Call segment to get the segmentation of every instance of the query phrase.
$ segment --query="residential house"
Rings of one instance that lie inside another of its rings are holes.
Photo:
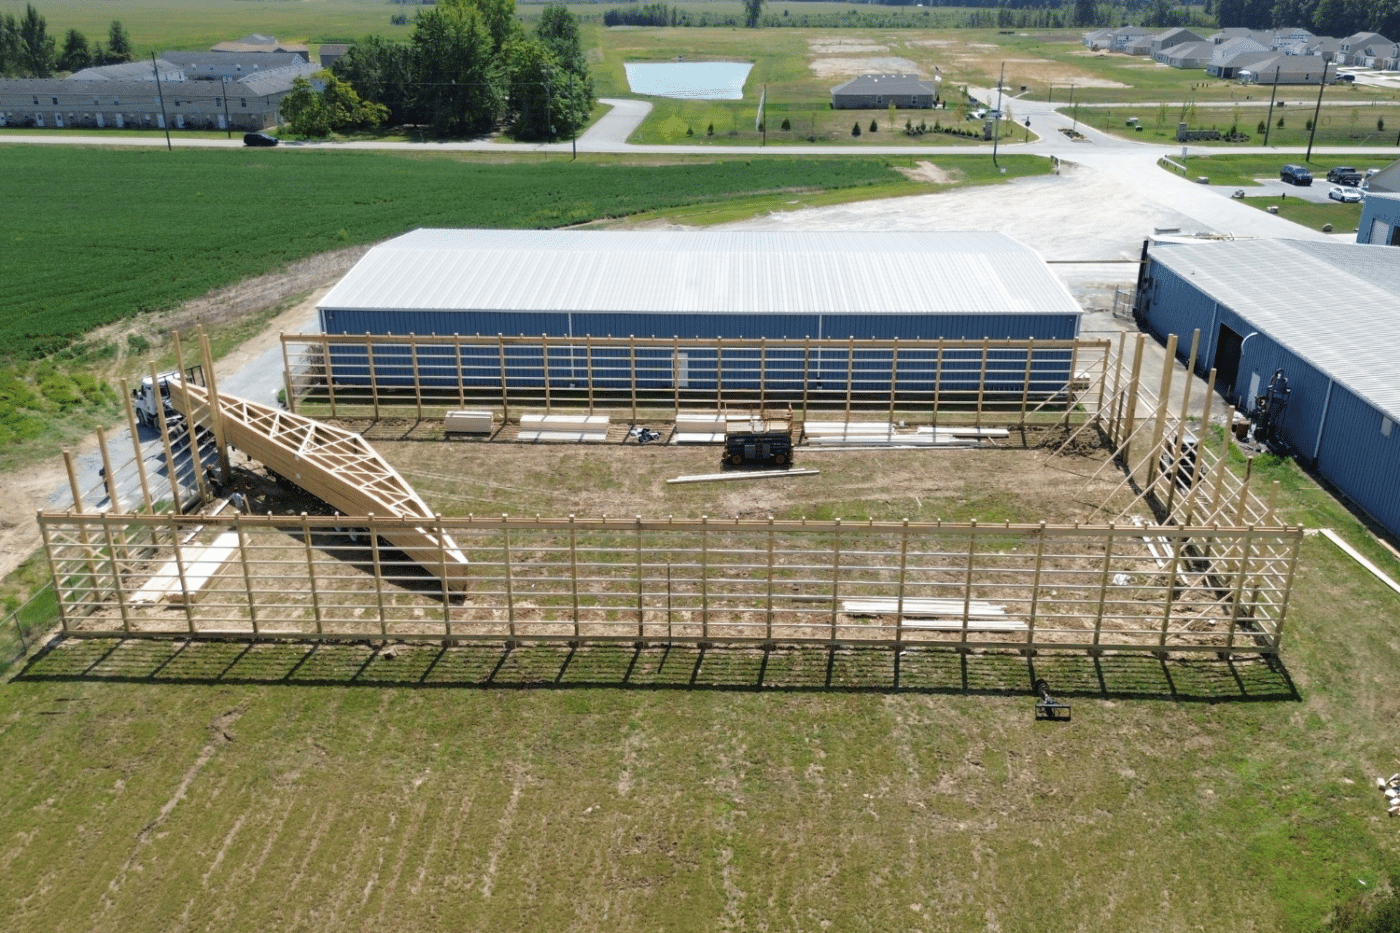
[[[1376,33],[1370,32],[1361,32],[1342,39],[1339,46],[1338,64],[1342,64],[1370,68],[1384,68],[1393,66],[1396,59],[1400,57],[1400,51],[1394,42]]]
[[[1106,48],[1111,44],[1113,35],[1115,30],[1110,28],[1106,28],[1087,33],[1082,36],[1082,43],[1086,48],[1095,49],[1102,49]]]
[[[1153,38],[1149,53],[1155,60],[1162,61],[1157,55],[1165,50],[1184,43],[1205,41],[1204,37],[1188,29],[1179,27],[1168,30],[1158,35]]]
[[[1289,55],[1303,55],[1309,43],[1318,38],[1306,29],[1298,28],[1279,30],[1274,35],[1269,47],[1273,50]]]
[[[266,53],[289,52],[299,55],[306,63],[311,62],[307,45],[294,43],[288,44],[282,43],[274,36],[259,34],[253,34],[236,40],[219,43],[211,47],[211,51],[219,52],[254,53]]]
[[[1181,69],[1204,69],[1210,64],[1212,54],[1216,46],[1211,42],[1203,40],[1186,42],[1167,48],[1153,56],[1156,61]]]
[[[1153,34],[1150,30],[1141,27],[1125,26],[1113,31],[1109,47],[1111,51],[1124,52],[1127,46],[1135,40],[1142,38],[1151,39]]]
[[[938,99],[938,90],[935,84],[923,82],[917,74],[864,74],[832,89],[832,105],[834,109],[880,109],[892,105],[898,108],[928,109],[934,106]]]
[[[345,55],[351,46],[347,44],[322,44],[319,48],[319,59],[321,68],[331,68],[337,60]]]
[[[1330,62],[1337,62],[1340,46],[1342,40],[1332,37],[1318,37],[1306,45],[1302,54],[1321,57]]]
[[[1260,59],[1253,64],[1239,68],[1234,76],[1243,84],[1273,85],[1300,84],[1336,83],[1336,66],[1312,56],[1277,54]]]

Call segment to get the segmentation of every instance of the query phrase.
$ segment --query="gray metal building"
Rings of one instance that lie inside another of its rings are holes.
[[[1081,308],[1036,252],[1001,233],[898,232],[592,231],[424,230],[406,234],[372,249],[318,304],[322,328],[326,333],[614,337],[752,341],[764,339],[1070,339],[1078,336]],[[1037,386],[1063,386],[1070,358],[1035,355]],[[353,377],[355,360],[339,359],[336,377]],[[536,360],[522,361],[520,372],[540,372]],[[879,352],[871,350],[860,358],[874,367]]]
[[[1137,316],[1156,335],[1202,333],[1197,370],[1217,369],[1217,384],[1225,395],[1248,409],[1277,370],[1282,370],[1291,390],[1281,427],[1284,439],[1304,460],[1394,534],[1400,532],[1400,410],[1400,265],[1387,247],[1310,241],[1241,240],[1200,244],[1156,246],[1150,250],[1138,295]],[[1184,359],[1190,341],[1183,341],[1181,354]]]

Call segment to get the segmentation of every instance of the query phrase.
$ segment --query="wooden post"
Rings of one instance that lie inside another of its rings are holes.
[[[1165,647],[1177,588],[1182,551],[1186,541],[1186,536],[1178,529],[1173,534],[1172,554],[1169,565],[1168,581],[1164,602],[1163,618],[1159,638],[1159,647]]]
[[[678,338],[673,336],[672,341],[672,355],[671,360],[674,406],[676,412],[679,413],[680,409],[680,360]]]
[[[773,515],[769,515],[767,519],[768,527],[766,541],[766,590],[765,623],[765,641],[771,641],[773,637],[773,626],[774,612],[773,608],[774,568],[774,555],[775,533],[773,525],[774,521]]]
[[[636,588],[638,623],[638,638],[642,640],[645,636],[644,574],[643,567],[643,539],[642,518],[639,514],[634,517],[635,539],[635,548]]]
[[[178,469],[173,454],[173,446],[170,439],[169,430],[164,414],[163,401],[160,396],[158,375],[155,363],[151,361],[149,366],[156,397],[157,414],[155,418],[163,443],[166,458],[167,474],[171,492],[174,514],[183,514],[183,507],[179,489]]]
[[[1246,510],[1255,456],[1250,455],[1246,460],[1245,474],[1237,496],[1234,524],[1238,527],[1243,525],[1246,515]]]
[[[66,587],[60,583],[67,574],[60,574],[49,527],[47,523],[41,519],[39,523],[44,544],[45,555],[50,569],[50,577],[54,582],[54,592],[62,629],[66,634],[69,630],[69,620],[68,601],[66,597]],[[21,634],[22,645],[23,643],[22,629],[16,628]]]
[[[898,386],[898,368],[899,338],[895,337],[891,350],[890,387],[890,396],[887,420],[891,427],[892,433],[895,422],[895,411]]]
[[[410,356],[415,398],[416,420],[420,423],[423,419],[422,388],[422,375],[419,364],[418,345],[416,334],[409,332],[409,342]]]
[[[909,518],[902,519],[900,539],[900,552],[897,585],[897,602],[895,644],[896,650],[902,649],[903,643],[906,593],[909,537]]]
[[[766,372],[767,350],[767,338],[763,337],[760,341],[759,358],[759,402],[760,412],[765,407],[766,399]]]
[[[833,532],[833,556],[832,569],[830,623],[830,640],[833,645],[837,642],[837,622],[839,606],[839,582],[842,545],[841,536],[841,519],[836,517]]]
[[[215,439],[217,456],[219,461],[221,482],[228,484],[231,480],[231,470],[228,453],[227,438],[223,418],[221,397],[218,390],[218,383],[210,343],[202,325],[198,329],[200,347],[207,384],[207,397],[210,413],[211,426]]]
[[[447,536],[443,523],[442,514],[434,512],[434,517],[438,547],[439,575],[441,587],[441,597],[443,609],[444,632],[449,639],[453,636],[451,616],[451,590],[448,582],[449,577],[446,542]],[[470,562],[466,569],[470,571]]]
[[[635,424],[638,419],[638,385],[641,378],[637,368],[636,347],[635,335],[629,334],[629,363],[631,398],[631,422]]]
[[[1153,429],[1152,440],[1147,459],[1146,487],[1150,487],[1156,478],[1168,410],[1170,393],[1174,375],[1175,352],[1177,345],[1177,336],[1173,334],[1168,337],[1166,351],[1158,397],[1158,402]],[[1126,465],[1128,472],[1133,472],[1129,461]]]
[[[501,398],[503,413],[502,424],[509,422],[509,411],[508,386],[510,375],[504,350],[504,336],[498,333],[498,352],[500,371]]]
[[[1038,616],[1039,601],[1044,553],[1046,541],[1046,522],[1042,520],[1037,531],[1037,545],[1033,569],[1031,592],[1031,598],[1028,615],[1027,647],[1033,647],[1035,643],[1035,633]]]
[[[1193,459],[1191,482],[1186,499],[1183,524],[1192,524],[1194,517],[1194,506],[1197,488],[1201,479],[1207,431],[1210,427],[1210,417],[1214,394],[1216,371],[1213,367],[1209,372],[1200,432],[1196,444],[1196,453]]]
[[[1131,464],[1130,444],[1136,425],[1139,381],[1146,335],[1138,334],[1135,343],[1135,352],[1128,392],[1128,399],[1125,412],[1126,424],[1124,428],[1127,440],[1121,445],[1123,449],[1122,456],[1125,469],[1130,475],[1132,471]]]
[[[185,407],[183,414],[185,419],[186,437],[196,489],[202,501],[208,502],[211,498],[204,475],[197,426],[193,414],[194,408],[191,394],[184,391]],[[182,384],[187,377],[183,359],[180,335],[174,331],[173,336],[179,376]],[[158,418],[163,421],[163,403],[159,397],[159,381],[154,386],[157,397]]]
[[[1227,649],[1233,649],[1241,611],[1242,596],[1246,580],[1253,535],[1245,535],[1243,543],[1238,545],[1239,563],[1231,589],[1231,610],[1230,621],[1227,639]],[[1252,533],[1255,529],[1252,525],[1249,529]]]
[[[701,558],[700,577],[701,599],[702,640],[708,640],[708,613],[709,609],[708,592],[708,520],[707,516],[702,515],[701,523]]]
[[[1105,538],[1105,549],[1099,583],[1099,597],[1096,613],[1094,634],[1092,643],[1096,645],[1100,644],[1103,619],[1106,604],[1107,590],[1110,583],[1110,574],[1116,534],[1116,524],[1110,521]]]
[[[805,336],[803,347],[802,388],[802,395],[801,404],[804,421],[808,419],[810,376],[810,359],[811,349],[809,336]]]
[[[118,551],[118,546],[114,538],[110,521],[103,521],[102,525],[104,533],[114,587],[118,600],[119,611],[122,619],[123,631],[127,634],[131,634],[131,625],[126,595],[122,580],[122,575]]]
[[[109,511],[116,513],[124,511],[120,498],[104,429],[99,425],[96,430],[100,454],[103,465],[103,477],[109,503]]]
[[[1112,390],[1110,396],[1116,409],[1116,413],[1112,421],[1110,435],[1115,446],[1121,441],[1121,401],[1119,394],[1121,376],[1126,350],[1127,331],[1122,331],[1120,335],[1118,353],[1114,361]]]
[[[254,635],[259,634],[259,621],[256,606],[255,590],[252,581],[252,573],[246,545],[246,535],[244,527],[244,517],[242,513],[236,512],[233,517],[234,523],[234,529],[237,539],[239,558],[245,589],[251,626]]]
[[[378,536],[374,513],[370,512],[367,516],[369,523],[368,528],[374,577],[376,601],[382,636],[387,638],[387,619],[384,603],[384,595],[383,574]],[[305,523],[305,512],[302,519]]]
[[[464,408],[466,404],[465,389],[465,375],[463,359],[463,340],[459,334],[453,333],[453,340],[456,381],[458,389],[459,408]],[[505,377],[504,366],[502,366],[501,379],[502,393],[505,394]],[[481,344],[474,344],[478,348]]]
[[[148,513],[153,512],[153,504],[139,436],[139,428],[134,412],[128,381],[123,378],[120,383],[125,412],[132,441],[133,450],[142,496],[142,502],[145,509]]]
[[[850,423],[852,411],[852,398],[855,379],[854,352],[854,336],[848,338],[848,349],[846,371],[845,420]]]
[[[306,520],[306,513],[302,513],[302,534],[305,558],[307,563],[307,574],[310,590],[316,633],[319,637],[323,632],[323,619],[317,583],[317,574],[311,540],[310,527]]]
[[[961,622],[960,644],[965,645],[967,641],[970,612],[971,596],[975,570],[976,540],[978,532],[978,524],[976,518],[970,523],[966,570],[964,581],[964,603]]]
[[[1100,358],[1102,362],[1098,373],[1098,393],[1094,420],[1096,424],[1101,424],[1105,403],[1105,392],[1107,385],[1108,374],[1107,373],[1108,359],[1111,352],[1111,341],[1104,341],[1101,347],[1102,354]]]
[[[293,380],[287,341],[284,334],[280,344],[284,363],[283,374],[286,407],[295,414],[296,408],[296,396],[295,385]]]
[[[374,420],[378,421],[380,417],[380,403],[379,399],[380,391],[377,375],[377,365],[375,355],[375,347],[370,333],[366,332],[365,337],[365,342],[373,415]]]
[[[723,407],[723,338],[716,338],[715,344],[716,352],[715,374],[716,378],[716,397],[721,410]]]
[[[1291,531],[1292,545],[1285,577],[1284,588],[1277,612],[1277,617],[1274,621],[1274,630],[1272,634],[1272,646],[1277,652],[1281,647],[1283,626],[1286,619],[1298,561],[1303,530],[1301,525]]]
[[[1071,352],[1069,372],[1069,380],[1067,384],[1065,410],[1062,422],[1067,428],[1070,423],[1070,416],[1076,403],[1076,397],[1074,388],[1078,377],[1078,355],[1079,345],[1078,341],[1073,341],[1071,348]]]
[[[512,556],[509,531],[508,516],[503,513],[501,517],[502,527],[502,546],[504,570],[504,583],[507,606],[509,638],[514,642],[516,635],[515,608],[513,593],[513,577]]]
[[[989,361],[989,340],[985,336],[982,341],[976,400],[975,402],[974,425],[980,429],[982,421],[982,409],[984,404],[987,373]]]
[[[331,418],[338,417],[334,372],[332,358],[330,353],[328,337],[323,334],[321,339],[323,351],[323,361]]]
[[[933,402],[931,414],[931,429],[936,433],[941,397],[941,383],[943,378],[944,338],[939,336],[936,350],[933,389]]]
[[[579,619],[580,609],[578,575],[577,546],[577,533],[574,514],[568,515],[569,541],[570,579],[573,626],[573,635],[576,640],[580,635],[580,626]]]
[[[196,629],[193,616],[193,596],[188,584],[188,580],[180,536],[179,516],[171,515],[170,522],[173,554],[179,581],[188,634],[196,635]]]
[[[1033,362],[1035,338],[1031,337],[1027,340],[1025,365],[1023,376],[1023,384],[1020,404],[1019,427],[1023,433],[1025,429],[1030,386],[1033,372]]]
[[[590,416],[594,413],[594,390],[593,367],[593,353],[591,339],[591,334],[585,334],[585,369],[587,384],[587,411]]]

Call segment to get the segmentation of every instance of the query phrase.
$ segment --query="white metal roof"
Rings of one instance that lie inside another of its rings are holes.
[[[1246,319],[1251,325],[1391,417],[1400,420],[1400,268],[1400,255],[1394,247],[1310,241],[1252,239],[1173,246],[1152,250],[1152,258]]]
[[[373,248],[318,304],[323,310],[463,310],[725,314],[840,313],[899,314],[1080,314],[1080,307],[1035,251],[1000,233],[896,232],[623,231],[451,230],[423,228]]]

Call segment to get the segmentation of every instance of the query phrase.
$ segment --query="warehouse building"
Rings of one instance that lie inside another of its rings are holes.
[[[1000,233],[901,232],[605,231],[424,230],[406,234],[372,249],[319,303],[320,321],[326,333],[613,337],[754,341],[765,339],[1072,339],[1078,335],[1081,309],[1035,251]],[[1051,361],[1036,355],[1037,369]]]
[[[1394,428],[1400,412],[1400,266],[1388,248],[1341,243],[1277,240],[1242,240],[1154,247],[1143,270],[1136,307],[1139,320],[1156,335],[1202,333],[1197,371],[1217,370],[1217,388],[1248,411],[1276,373],[1282,371],[1290,390],[1280,425],[1282,438],[1298,455],[1391,532],[1400,535],[1400,431]]]

